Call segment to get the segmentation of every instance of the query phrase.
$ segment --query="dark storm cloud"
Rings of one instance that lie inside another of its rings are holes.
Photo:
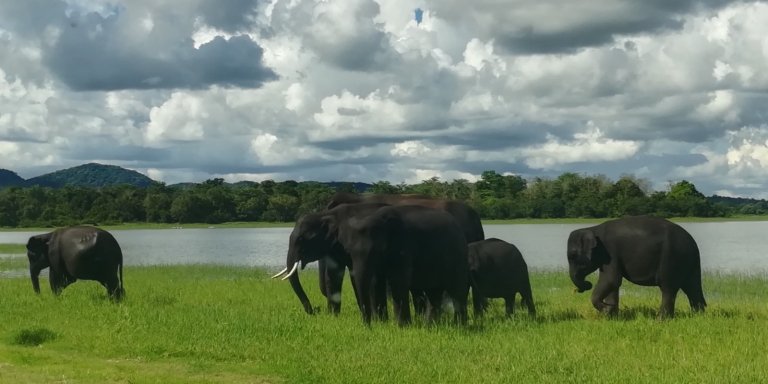
[[[494,12],[502,17],[493,25],[479,25],[475,27],[489,30],[488,34],[495,38],[497,45],[506,51],[523,54],[539,54],[570,53],[583,48],[600,46],[612,43],[617,36],[625,35],[657,34],[681,29],[685,23],[684,17],[693,13],[717,10],[730,4],[745,2],[738,0],[685,0],[675,1],[661,0],[639,1],[630,0],[616,1],[606,1],[597,0],[588,2],[554,1],[537,4],[523,4],[520,9],[511,8],[507,3],[481,2],[476,6],[484,12]],[[465,23],[469,20],[464,12],[466,8],[451,1],[439,1],[431,6],[442,15],[447,15],[461,23]]]
[[[154,52],[144,49],[127,49],[115,27],[119,15],[112,15],[105,18],[95,13],[90,13],[77,24],[64,30],[54,46],[46,54],[46,64],[58,78],[74,90],[102,90],[177,88],[204,88],[211,85],[246,87],[258,87],[266,81],[274,79],[276,75],[262,64],[263,49],[247,36],[237,36],[227,40],[219,36],[195,50],[191,38],[171,47],[154,47],[166,52]]]
[[[761,92],[750,92],[740,93],[738,96],[738,103],[741,108],[741,112],[739,115],[739,121],[741,125],[748,125],[759,126],[765,124],[768,120],[768,98],[768,90]]]
[[[21,36],[26,37],[39,38],[44,30],[46,26],[53,24],[64,24],[66,21],[65,13],[66,9],[66,4],[62,1],[40,0],[0,0],[0,29],[7,29]]]
[[[238,35],[227,40],[219,36],[196,49],[191,37],[195,29],[195,20],[200,20],[203,24],[235,34],[248,26],[254,18],[256,4],[255,0],[236,0],[223,2],[203,1],[196,7],[179,8],[171,4],[161,3],[148,5],[140,2],[116,6],[104,15],[96,12],[80,13],[83,9],[69,7],[62,1],[29,0],[19,1],[0,1],[0,27],[11,32],[14,39],[40,44],[44,64],[56,77],[73,90],[98,90],[185,88],[198,89],[214,85],[253,88],[276,78],[276,74],[262,63],[263,49],[246,35]]]
[[[17,127],[10,127],[12,128],[7,128],[0,132],[0,141],[19,142],[42,143],[47,142],[47,137],[42,136],[33,132]]]
[[[634,34],[642,32],[651,32],[666,29],[678,29],[684,25],[682,21],[669,18],[658,19],[654,17],[640,20],[608,20],[598,21],[593,24],[581,25],[572,29],[548,33],[541,33],[536,31],[533,26],[528,27],[498,37],[498,45],[511,52],[527,54],[537,54],[568,53],[586,47],[592,47],[604,45],[614,41],[614,36],[622,34]]]
[[[417,136],[405,132],[402,136],[394,137],[382,137],[369,135],[363,136],[350,136],[346,137],[342,140],[325,140],[312,142],[312,145],[320,149],[340,151],[350,151],[359,148],[376,146],[377,144],[396,143],[406,140],[410,140],[417,139]]]
[[[534,122],[511,122],[505,119],[470,123],[461,132],[434,136],[429,140],[439,145],[460,145],[469,150],[475,149],[480,150],[497,150],[514,147],[522,147],[545,142],[548,135],[564,138],[572,130],[566,127]]]
[[[168,152],[162,149],[142,147],[133,145],[115,145],[112,138],[81,138],[61,152],[63,157],[67,159],[87,162],[93,159],[120,161],[133,161],[156,162],[163,161],[169,158]]]
[[[256,15],[256,8],[258,1],[254,0],[228,0],[224,1],[205,1],[199,7],[203,22],[212,27],[232,33],[240,31],[248,27],[253,23],[253,19]]]

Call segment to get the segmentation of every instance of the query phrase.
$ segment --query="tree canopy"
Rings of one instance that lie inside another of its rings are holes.
[[[229,221],[252,221],[289,222],[304,214],[323,209],[334,191],[355,192],[359,186],[352,183],[336,183],[332,185],[316,182],[272,181],[226,184],[223,179],[211,179],[198,184],[186,184],[182,186],[169,186],[157,182],[145,188],[127,185],[108,186],[97,188],[66,186],[61,188],[12,186],[0,189],[0,227],[59,226],[79,223],[108,224],[131,222],[190,223],[219,223]],[[503,175],[488,169],[476,183],[461,179],[446,181],[434,177],[415,184],[392,184],[386,181],[374,182],[365,193],[412,193],[465,201],[476,209],[483,219],[584,217],[589,218],[620,217],[626,215],[652,214],[665,217],[680,216],[708,217],[735,214],[763,214],[768,212],[768,203],[762,200],[717,198],[707,198],[691,183],[685,180],[670,184],[666,191],[652,191],[645,180],[626,175],[615,182],[602,175],[589,175],[565,173],[555,178],[534,178],[527,180],[517,175]]]

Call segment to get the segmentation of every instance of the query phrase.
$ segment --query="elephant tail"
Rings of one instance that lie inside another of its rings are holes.
[[[695,311],[702,311],[706,308],[707,304],[703,294],[700,263],[695,269],[689,280],[687,285],[683,287],[683,291],[688,297],[691,308]]]
[[[524,265],[524,270],[523,279],[522,283],[520,287],[521,301],[527,308],[530,315],[534,316],[536,315],[536,311],[532,293],[529,275],[527,270],[527,266]]]
[[[120,258],[118,265],[118,286],[117,290],[116,297],[118,300],[122,300],[124,298],[125,294],[123,276],[123,264],[122,255],[121,253]]]

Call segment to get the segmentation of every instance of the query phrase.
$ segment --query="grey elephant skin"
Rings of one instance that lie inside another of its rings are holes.
[[[272,278],[276,278],[288,273],[283,279],[288,279],[294,292],[299,299],[305,311],[310,314],[315,312],[300,282],[299,273],[292,273],[297,267],[303,270],[307,264],[316,261],[320,263],[321,290],[328,300],[328,306],[332,313],[339,313],[341,300],[341,289],[344,273],[347,268],[352,270],[352,260],[349,253],[339,240],[337,229],[330,226],[331,220],[343,221],[348,220],[361,222],[387,204],[365,203],[363,204],[345,204],[323,212],[307,214],[298,219],[289,237],[289,245],[286,257],[286,268]],[[333,288],[326,288],[328,281],[334,281]],[[352,286],[356,291],[356,285],[352,276]],[[330,295],[326,292],[337,292]]]
[[[364,195],[342,192],[334,194],[328,204],[326,209],[331,209],[342,204],[368,203],[394,205],[416,205],[444,211],[452,215],[460,226],[468,243],[484,239],[484,232],[479,214],[470,206],[460,201],[440,199],[434,199],[424,195],[412,194],[372,194]],[[318,270],[321,294],[326,297],[328,309],[331,313],[339,314],[341,306],[341,289],[346,267],[336,262],[330,257],[321,257],[318,261]],[[290,280],[306,312],[312,314],[314,311],[298,279]],[[421,293],[414,297],[414,304],[417,312],[422,313],[426,307],[426,298]]]
[[[454,302],[456,321],[466,323],[466,304],[468,292],[468,272],[467,247],[462,230],[451,215],[443,211],[417,206],[390,206],[374,203],[343,204],[324,212],[306,215],[300,219],[291,234],[286,268],[294,272],[298,263],[302,265],[329,256],[335,264],[349,267],[352,272],[359,308],[365,323],[370,324],[375,309],[385,308],[386,286],[390,288],[396,317],[401,326],[411,322],[409,291],[425,292],[430,304],[427,316],[430,321],[435,321],[440,314],[443,294],[447,294]]]
[[[570,234],[567,245],[567,254],[570,276],[579,293],[592,288],[592,284],[585,280],[586,276],[596,270],[600,270],[598,281],[591,296],[591,302],[597,310],[613,315],[618,314],[619,302],[619,289],[623,279],[644,286],[659,286],[662,296],[659,317],[674,317],[675,302],[678,291],[682,290],[688,298],[691,308],[695,311],[703,311],[707,305],[702,290],[700,256],[698,247],[692,236],[682,227],[665,219],[647,216],[639,216],[611,220],[592,227],[575,230]]]
[[[40,294],[39,281],[39,274],[42,269],[49,268],[49,280],[52,291],[55,295],[59,295],[64,288],[78,279],[99,281],[106,289],[108,296],[115,300],[121,300],[124,295],[122,272],[123,258],[121,249],[115,238],[108,232],[98,228],[89,226],[75,226],[58,229],[52,232],[30,237],[26,246],[29,261],[31,281],[35,292]]]
[[[498,238],[490,238],[468,244],[468,255],[470,274],[470,285],[472,293],[474,313],[476,317],[482,317],[487,307],[487,298],[505,298],[506,315],[511,316],[514,312],[515,297],[519,293],[521,297],[521,302],[527,307],[529,315],[535,315],[536,311],[532,294],[527,265],[519,249],[514,245]]]

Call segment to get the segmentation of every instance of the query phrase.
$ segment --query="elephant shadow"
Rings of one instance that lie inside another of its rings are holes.
[[[613,319],[620,321],[631,321],[644,318],[651,319],[659,319],[660,313],[658,306],[646,305],[638,305],[634,306],[621,308],[617,316],[607,317]],[[675,318],[690,318],[696,316],[693,312],[681,311],[675,314]]]
[[[574,309],[559,309],[559,310],[547,311],[542,311],[535,316],[535,321],[540,324],[557,323],[562,322],[582,320],[586,317]]]

